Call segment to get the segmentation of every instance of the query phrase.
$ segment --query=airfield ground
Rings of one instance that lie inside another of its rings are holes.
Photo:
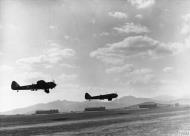
[[[78,136],[83,136],[87,135],[94,136],[121,136],[125,135],[132,136],[190,136],[190,108],[186,107],[164,107],[166,108],[161,108],[138,110],[133,110],[123,109],[111,110],[95,112],[86,112],[66,113],[47,115],[20,115],[4,116],[0,116],[0,135],[5,136],[37,135],[42,136],[46,135],[53,136],[67,136],[71,135]]]

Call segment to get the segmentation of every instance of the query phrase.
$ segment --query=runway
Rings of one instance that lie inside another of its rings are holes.
[[[38,135],[43,136],[47,135],[51,136],[74,135],[98,135],[102,136],[107,135],[142,135],[140,134],[147,135],[159,135],[164,134],[173,135],[184,132],[181,130],[187,130],[190,125],[190,109],[180,110],[164,110],[156,109],[151,111],[142,112],[144,113],[139,112],[131,114],[122,114],[115,116],[101,117],[101,113],[99,113],[100,117],[98,118],[89,118],[77,120],[59,121],[50,122],[24,125],[10,126],[0,128],[0,135],[16,135],[14,136],[21,135]],[[84,113],[87,114],[89,113]]]

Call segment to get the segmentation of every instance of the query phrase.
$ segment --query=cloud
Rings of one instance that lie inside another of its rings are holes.
[[[131,85],[138,85],[136,84],[140,85],[147,84],[152,84],[156,82],[156,79],[154,75],[152,70],[148,68],[137,68],[133,67],[133,70],[129,72],[124,73],[124,75],[126,79],[128,84]]]
[[[169,79],[171,80],[166,79],[162,79],[161,81],[160,79],[160,83],[166,85],[173,85],[173,86],[179,83],[179,81],[174,79]]]
[[[20,74],[18,75],[17,76],[16,74],[15,79],[21,79],[28,82],[28,81],[32,82],[40,79],[47,80],[52,80],[53,77],[58,77],[61,75],[62,78],[61,79],[58,84],[62,84],[60,81],[64,82],[67,81],[65,80],[70,81],[69,79],[72,79],[76,77],[77,76],[71,75],[66,75],[62,74],[62,76],[60,73],[63,69],[67,72],[72,68],[77,68],[77,66],[76,65],[72,65],[72,63],[75,59],[76,52],[75,51],[75,50],[68,48],[64,48],[59,45],[55,43],[51,43],[48,47],[48,48],[44,50],[43,54],[36,56],[24,58],[22,58],[16,61],[15,71],[16,69],[17,71],[16,72]],[[65,83],[68,84],[69,84],[69,82]]]
[[[106,73],[111,74],[117,74],[120,76],[114,81],[124,84],[133,85],[131,86],[139,84],[143,85],[144,84],[151,83],[155,82],[155,77],[152,70],[148,68],[136,68],[134,65],[130,64],[126,64],[124,65],[111,67],[111,68],[106,69]]]
[[[33,57],[22,58],[16,61],[17,64],[25,65],[29,64],[28,65],[34,64],[39,65],[37,64],[42,64],[42,62],[46,62],[47,60],[45,55],[39,55],[41,56]]]
[[[110,34],[107,32],[104,32],[100,33],[100,36],[108,36]]]
[[[109,12],[108,15],[115,18],[122,19],[126,19],[128,17],[126,13],[121,12],[117,11],[118,12]]]
[[[15,31],[19,30],[19,27],[17,25],[9,23],[2,25],[0,23],[0,29],[11,30],[15,30]]]
[[[126,64],[122,66],[117,66],[106,69],[106,73],[110,74],[111,72],[111,74],[115,73],[128,72],[129,72],[133,71],[134,67],[132,64]]]
[[[152,70],[148,68],[134,68],[136,67],[132,64],[127,64],[120,66],[116,66],[106,69],[106,73],[113,74],[118,73],[122,73],[124,76],[128,77],[129,76],[140,75],[144,74],[148,74],[152,73]]]
[[[162,69],[164,70],[163,71],[167,73],[172,71],[173,69],[173,67],[166,67]]]
[[[188,35],[190,35],[190,14],[185,14],[187,15],[182,16],[183,21],[184,21],[182,25],[181,30],[180,29],[181,34]]]
[[[78,75],[74,74],[66,74],[64,73],[62,74],[57,78],[65,82],[70,82],[76,79],[77,79]]]
[[[165,56],[174,54],[176,51],[176,49],[174,45],[169,44],[165,44],[159,41],[153,39],[147,36],[133,36],[125,38],[123,41],[111,44],[107,44],[105,47],[99,48],[96,50],[91,52],[90,55],[92,57],[102,61],[108,64],[122,64],[127,58],[134,57],[142,57],[157,58]]]
[[[132,22],[133,23],[126,23],[124,26],[120,27],[116,27],[113,29],[121,33],[136,33],[138,34],[143,33],[147,33],[151,31],[145,26],[139,25],[141,24],[136,25]]]
[[[64,68],[72,68],[75,69],[73,68],[78,68],[78,66],[69,64],[67,64],[63,63],[59,65]]]
[[[90,53],[90,57],[95,58],[109,64],[122,64],[124,60],[124,58],[122,54],[118,54],[113,51],[112,50],[112,49],[108,47],[109,48],[98,48],[97,50],[93,51]]]
[[[16,78],[18,79],[22,79],[24,81],[28,82],[32,82],[36,81],[40,79],[41,80],[51,80],[51,78],[49,74],[46,74],[42,72],[23,72],[25,73],[21,73],[18,75],[17,73]]]
[[[57,26],[53,25],[49,25],[49,29],[53,30],[57,29]]]
[[[67,49],[62,49],[55,47],[53,48],[51,48],[46,51],[46,57],[48,57],[48,60],[53,63],[56,63],[63,58],[70,58],[74,56],[75,56],[76,52],[72,49],[66,48]]]
[[[127,64],[120,66],[116,66],[106,69],[106,73],[111,74],[119,74],[121,79],[125,81],[127,80],[127,83],[132,85],[133,84],[142,83],[140,84],[144,83],[143,84],[150,82],[150,80],[154,78],[153,73],[153,71],[151,69],[147,68],[134,68],[136,67],[132,64]],[[122,79],[123,77],[121,76],[124,76],[124,79]]]
[[[70,38],[70,36],[66,35],[63,37],[67,40],[71,39]]]
[[[4,84],[8,84],[13,80],[17,80],[27,83],[33,82],[40,79],[46,80],[46,79],[50,80],[51,79],[49,74],[37,71],[24,71],[15,66],[14,67],[7,65],[2,65],[1,64],[0,69],[1,76],[3,80],[1,83],[3,82]]]
[[[141,14],[137,14],[135,17],[139,19],[142,19],[143,17]]]
[[[75,88],[75,89],[79,87],[79,84],[77,82],[78,75],[76,74],[66,74],[65,73],[61,74],[61,75],[57,77],[57,81],[59,85],[59,87],[67,88],[68,89]]]
[[[132,70],[128,75],[127,73],[127,77],[129,74],[132,74],[135,75],[133,74],[138,75],[147,74],[152,73],[152,70],[147,68],[145,68],[137,69],[133,68],[133,72]]]
[[[182,18],[182,23],[180,29],[180,34],[182,34],[184,40],[180,43],[175,43],[181,46],[179,46],[180,51],[184,51],[188,49],[190,49],[190,13],[183,15]]]
[[[94,25],[95,23],[96,25],[96,19],[94,17],[90,22]]]
[[[8,65],[0,65],[0,72],[12,72],[13,71],[13,67],[12,67]]]
[[[132,6],[136,7],[138,9],[142,9],[150,7],[155,4],[155,0],[128,0],[128,2],[130,2]]]
[[[41,55],[33,57],[23,58],[16,61],[16,63],[21,65],[25,67],[31,68],[36,67],[42,67],[42,66],[47,68],[51,67],[55,64],[62,62],[64,59],[68,59],[74,57],[76,53],[76,52],[72,49],[67,48],[63,49],[56,45],[57,46],[52,46],[52,47],[46,50],[45,49],[45,53]]]
[[[156,83],[155,78],[155,76],[151,74],[140,74],[142,75],[137,75],[133,77],[129,78],[127,84],[132,85],[138,85],[136,84],[141,85],[147,84],[145,85],[150,84],[148,85]]]

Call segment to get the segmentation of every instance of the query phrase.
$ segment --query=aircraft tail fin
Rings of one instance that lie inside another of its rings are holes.
[[[85,93],[85,99],[91,99],[91,95],[89,93]]]
[[[19,86],[20,88],[20,86],[16,81],[12,81],[11,87],[13,90],[17,90]]]

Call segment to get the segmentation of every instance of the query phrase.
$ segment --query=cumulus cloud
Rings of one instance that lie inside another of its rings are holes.
[[[50,24],[49,29],[53,30],[57,29],[57,26],[53,25],[51,25]]]
[[[181,33],[185,35],[190,35],[190,14],[185,14],[187,15],[182,16],[183,21],[181,29]]]
[[[152,70],[147,68],[135,69],[134,67],[134,70],[129,73],[132,74],[141,75],[144,74],[148,74],[152,73]]]
[[[136,25],[132,22],[133,23],[126,23],[124,26],[120,27],[116,27],[113,29],[121,33],[136,33],[138,34],[143,33],[147,33],[151,31],[145,26],[139,25],[141,24]]]
[[[20,75],[16,75],[16,76],[17,79],[21,79],[27,82],[33,82],[39,80],[39,79],[44,80],[51,80],[51,79],[50,75],[46,74],[42,72],[25,72],[23,73],[18,74]]]
[[[100,36],[108,36],[110,34],[107,32],[104,32],[100,33]]]
[[[60,86],[64,88],[68,88],[66,89],[71,88],[69,89],[74,88],[78,88],[79,86],[79,84],[77,82],[78,75],[76,74],[66,74],[64,73],[59,76],[57,78],[58,81],[57,81],[59,85]]]
[[[124,19],[128,17],[126,13],[121,12],[117,11],[118,12],[109,12],[108,15],[112,17],[120,19]]]
[[[21,65],[24,66],[28,67],[45,66],[47,68],[51,67],[54,64],[61,62],[62,60],[70,58],[75,56],[76,52],[72,49],[66,48],[67,49],[63,49],[58,46],[54,46],[45,51],[45,53],[39,56],[24,58],[17,60],[17,62],[16,63]]]
[[[75,69],[73,68],[78,68],[78,66],[69,64],[67,64],[63,63],[59,65],[64,68],[72,68]]]
[[[182,34],[184,40],[182,42],[174,43],[179,45],[179,51],[184,51],[188,49],[190,49],[190,13],[183,15],[182,18],[182,23],[180,29],[180,34]]]
[[[148,68],[137,68],[133,67],[133,70],[129,72],[126,72],[124,75],[126,79],[128,84],[132,85],[141,84],[141,85],[144,84],[152,84],[156,82],[156,80],[152,70]]]
[[[0,72],[8,72],[13,71],[13,67],[12,67],[8,65],[0,65]]]
[[[142,19],[143,17],[141,14],[137,14],[135,17],[139,19]]]
[[[90,53],[90,56],[107,63],[110,64],[121,64],[125,61],[124,60],[130,57],[145,57],[147,56],[151,58],[156,58],[174,54],[174,53],[176,50],[175,46],[169,44],[165,44],[159,41],[153,39],[147,36],[132,36],[126,38],[122,41],[115,43],[111,44],[107,44],[105,47],[99,48],[96,50]]]
[[[136,67],[132,64],[127,64],[120,66],[116,66],[106,69],[106,73],[110,73],[108,74],[113,73],[111,74],[118,73],[122,73],[126,76],[137,75],[148,74],[152,73],[152,70],[148,68],[134,68]]]
[[[111,67],[111,68],[106,69],[106,73],[111,74],[119,74],[119,78],[117,78],[117,82],[124,82],[125,84],[127,83],[128,85],[145,84],[152,82],[151,83],[155,81],[155,77],[152,70],[148,68],[137,68],[132,64],[126,64],[124,65]]]
[[[167,67],[163,68],[163,71],[167,73],[167,72],[171,72],[173,69],[173,67]]]
[[[128,2],[130,2],[132,6],[136,7],[138,9],[142,9],[150,7],[155,4],[155,0],[128,0]]]
[[[70,36],[66,35],[63,37],[67,40],[70,39]]]
[[[111,74],[115,73],[128,72],[132,72],[134,68],[132,64],[126,64],[122,66],[117,66],[106,69],[106,73],[110,74],[111,72]]]
[[[46,56],[47,56],[49,61],[53,63],[56,63],[63,58],[69,58],[75,56],[76,53],[75,52],[73,49],[66,48],[66,49],[55,48],[51,48],[46,51]]]
[[[58,78],[59,79],[66,82],[66,81],[70,81],[69,82],[74,80],[77,79],[78,75],[74,74],[66,74],[65,73],[61,74]]]
[[[156,83],[155,78],[155,76],[151,74],[142,74],[140,75],[140,74],[133,77],[131,77],[129,78],[127,83],[131,85],[138,85],[136,84],[140,85],[147,84],[152,84]]]
[[[122,54],[118,54],[113,51],[112,50],[112,49],[108,47],[109,48],[99,48],[96,50],[90,53],[90,57],[92,57],[102,61],[109,64],[122,64],[124,60],[124,56]]]
[[[12,67],[14,66],[6,65],[0,65],[0,70],[1,78],[4,79],[0,82],[4,85],[6,85],[10,84],[11,81],[15,80],[22,83],[28,83],[35,82],[40,79],[43,80],[51,80],[50,76],[47,72],[46,75],[44,72],[36,71],[24,71],[21,69],[20,69],[16,66]]]
[[[19,29],[19,27],[17,25],[9,23],[6,24],[2,25],[4,24],[0,24],[0,29],[13,30],[11,31],[15,30],[13,31],[18,31]]]
[[[64,49],[55,44],[56,45],[50,45],[52,46],[48,49],[44,51],[44,54],[38,56],[25,58],[20,59],[16,61],[17,65],[17,69],[19,74],[14,75],[15,79],[21,79],[25,82],[33,82],[40,79],[47,80],[52,80],[52,76],[56,76],[57,72],[52,73],[48,68],[59,68],[59,69],[64,67],[69,69],[72,68],[76,68],[76,66],[72,66],[72,64],[68,64],[67,62],[71,60],[75,55],[76,54],[74,50],[66,48]],[[74,76],[68,77],[70,76],[65,76],[66,79],[73,78],[74,78]],[[63,75],[62,76],[63,78]]]

